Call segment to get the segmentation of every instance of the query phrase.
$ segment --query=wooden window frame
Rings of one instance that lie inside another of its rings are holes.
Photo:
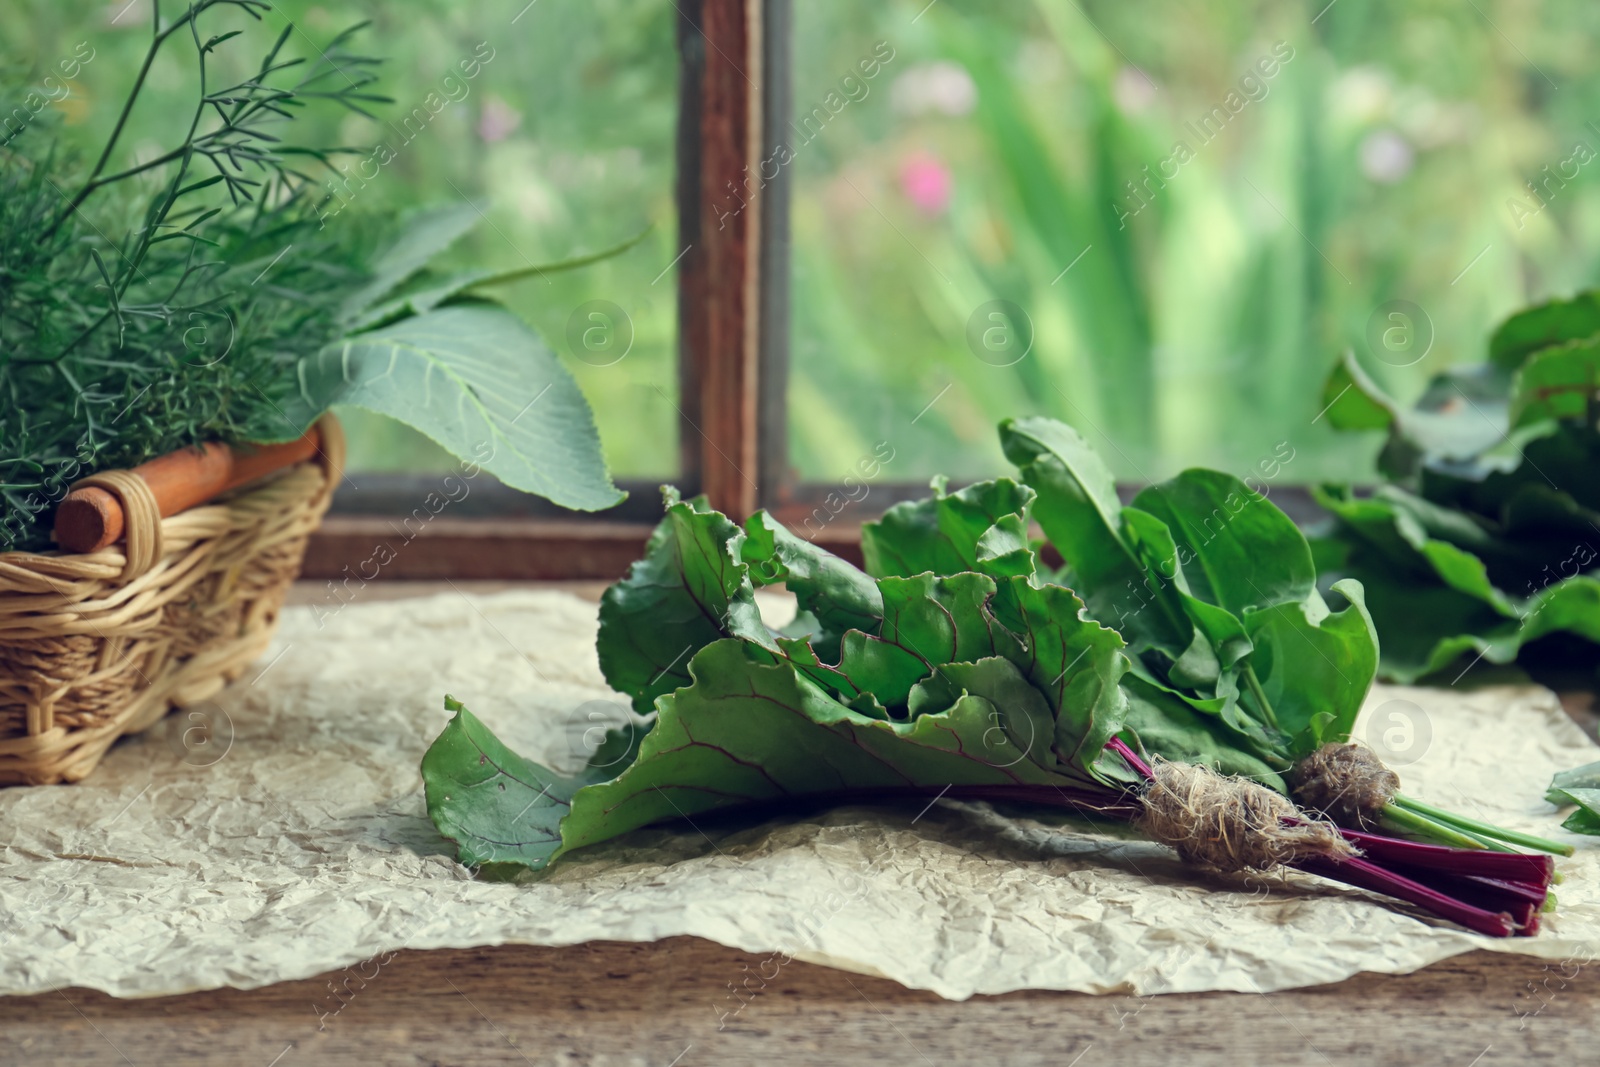
[[[799,528],[834,488],[797,482],[788,464],[789,260],[789,167],[762,181],[761,161],[772,157],[792,109],[791,0],[676,0],[680,71],[676,193],[680,240],[688,247],[678,264],[679,471],[672,480],[687,493],[704,492],[715,507],[739,519],[766,506],[785,522]],[[385,576],[408,579],[614,579],[639,557],[661,509],[655,481],[623,481],[630,498],[617,508],[593,515],[571,512],[501,486],[485,486],[435,516],[420,505],[443,476],[363,474],[355,492],[344,491],[308,548],[303,576],[331,580],[352,577],[386,545]],[[860,514],[822,525],[814,541],[859,565],[862,509]],[[927,494],[924,483],[874,484],[874,500],[879,507]],[[1277,502],[1299,522],[1317,514],[1305,489],[1286,486]]]
[[[719,509],[741,518],[770,499],[759,487],[783,478],[784,379],[787,342],[787,173],[774,182],[745,181],[758,170],[769,131],[787,119],[789,0],[673,0],[679,14],[680,104],[677,144],[677,200],[680,240],[689,247],[679,262],[679,471],[673,479],[685,492],[704,492]],[[355,492],[344,489],[308,548],[303,576],[335,580],[352,575],[384,545],[389,549],[384,576],[409,579],[557,579],[616,578],[640,555],[661,508],[655,482],[621,482],[630,498],[618,507],[592,516],[571,512],[497,485],[478,488],[459,504],[431,515],[421,503],[443,476],[360,474]],[[830,539],[847,552],[852,537],[842,530]]]

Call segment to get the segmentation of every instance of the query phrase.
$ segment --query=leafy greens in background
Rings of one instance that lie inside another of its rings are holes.
[[[1499,664],[1513,661],[1529,642],[1557,633],[1600,643],[1600,293],[1535,306],[1509,318],[1491,337],[1487,363],[1441,373],[1410,410],[1385,395],[1348,353],[1332,373],[1323,392],[1328,418],[1337,428],[1388,432],[1377,466],[1386,482],[1367,498],[1338,485],[1320,488],[1316,499],[1334,515],[1330,528],[1313,540],[1321,571],[1357,577],[1367,588],[1367,604],[1384,638],[1382,669],[1386,676],[1409,682],[1471,657]],[[1580,664],[1595,663],[1594,646],[1569,639],[1569,647],[1582,648]]]
[[[1108,741],[1254,778],[1280,789],[1290,764],[1324,742],[1346,737],[1376,669],[1378,646],[1357,582],[1338,585],[1344,608],[1334,612],[1317,589],[1307,542],[1276,507],[1228,475],[1194,470],[1146,490],[1129,508],[1119,505],[1104,465],[1070,428],[1047,419],[1004,423],[1001,439],[1023,480],[999,479],[896,507],[863,531],[866,572],[793,535],[763,511],[743,525],[668,490],[666,512],[641,561],[602,599],[598,651],[607,680],[649,718],[648,732],[615,731],[582,771],[566,776],[512,753],[461,705],[422,763],[430,815],[467,863],[543,867],[560,854],[650,823],[732,806],[805,798],[841,800],[927,793],[1050,805],[1058,797],[1114,798],[1138,777]],[[781,632],[769,629],[756,612],[755,589],[780,582],[797,596],[798,617]],[[1027,532],[1036,517],[1069,563],[1058,576],[1042,567]]]

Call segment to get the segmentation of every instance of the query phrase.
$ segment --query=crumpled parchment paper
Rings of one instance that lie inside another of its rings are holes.
[[[766,956],[766,971],[795,958],[883,977],[955,999],[1032,987],[1096,992],[1263,991],[1335,981],[1362,971],[1402,973],[1474,947],[1584,960],[1600,952],[1600,846],[1578,837],[1578,856],[1561,862],[1560,908],[1537,938],[1498,940],[1472,935],[1309,876],[1230,878],[1197,874],[1149,843],[1003,815],[975,803],[839,808],[802,819],[700,818],[694,827],[650,828],[561,860],[547,874],[517,885],[475,881],[426,819],[417,761],[447,720],[441,697],[453,693],[517,750],[561,765],[581,762],[588,734],[618,717],[623,703],[603,685],[594,654],[595,606],[563,592],[525,591],[478,598],[454,593],[420,599],[287,610],[273,650],[214,705],[179,711],[146,735],[121,741],[91,778],[77,785],[0,790],[0,995],[81,986],[131,998],[227,986],[250,988],[343,968],[394,950],[518,943],[565,945],[597,939],[645,941],[687,933]],[[1548,691],[1531,687],[1476,690],[1378,687],[1357,731],[1398,769],[1410,794],[1511,826],[1562,838],[1542,792],[1552,772],[1600,758]]]

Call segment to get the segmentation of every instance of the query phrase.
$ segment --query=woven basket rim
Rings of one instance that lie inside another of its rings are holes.
[[[342,473],[343,435],[331,414],[318,423],[322,438],[319,453],[170,516],[160,517],[151,505],[125,510],[128,536],[144,536],[145,567],[132,574],[122,542],[86,554],[60,551],[0,553],[0,785],[77,781],[88,775],[118,736],[152,727],[173,707],[209,698],[242,674],[270,643],[284,595],[299,570],[307,539],[326,511]]]
[[[342,429],[336,415],[330,411],[319,417],[316,424],[326,440],[337,439],[334,448],[319,447],[317,456],[287,465],[168,516],[162,516],[162,522],[221,507],[258,491],[308,465],[317,465],[329,473],[325,493],[331,496],[343,474],[344,441]],[[111,546],[88,553],[68,552],[55,547],[39,550],[13,550],[0,553],[0,564],[22,565],[23,561],[61,561],[98,559],[113,551],[119,557],[123,554],[115,548],[119,541]],[[197,442],[151,458],[157,459],[173,455],[214,442]],[[7,593],[0,576],[0,595]]]

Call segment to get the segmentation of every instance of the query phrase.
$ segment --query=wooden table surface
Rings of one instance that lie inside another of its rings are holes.
[[[1027,991],[954,1003],[889,982],[794,961],[734,1016],[730,987],[763,959],[691,937],[648,944],[597,943],[561,949],[518,946],[399,953],[331,1015],[330,975],[248,991],[223,990],[131,1002],[80,989],[0,1000],[0,1064],[233,1064],[286,1067],[304,1064],[611,1065],[615,1067],[694,1067],[711,1064],[1034,1064],[1067,1067],[1150,1064],[1491,1065],[1543,1061],[1600,1064],[1595,1036],[1600,998],[1595,966],[1585,960],[1554,962],[1478,951],[1405,976],[1362,975],[1333,985],[1268,994],[1088,995]],[[396,583],[369,595],[400,596],[452,588],[448,585]],[[1593,734],[1593,701],[1574,693],[1568,708]],[[318,588],[300,588],[296,600],[316,600]],[[461,584],[476,591],[498,587],[487,583]]]
[[[331,1002],[325,977],[245,992],[227,990],[142,1001],[124,1001],[78,990],[0,1001],[0,1054],[8,1064],[230,1064],[284,1067],[307,1064],[695,1066],[712,1064],[1045,1065],[1052,1067],[1120,1067],[1148,1064],[1444,1065],[1474,1067],[1544,1060],[1593,1065],[1600,985],[1592,974],[1520,957],[1475,952],[1403,977],[1360,976],[1334,985],[1280,993],[1130,996],[1021,992],[954,1003],[892,983],[795,962],[719,1031],[730,983],[762,960],[690,937],[649,944],[601,943],[562,949],[511,947],[400,953],[335,1016],[319,1017]]]

